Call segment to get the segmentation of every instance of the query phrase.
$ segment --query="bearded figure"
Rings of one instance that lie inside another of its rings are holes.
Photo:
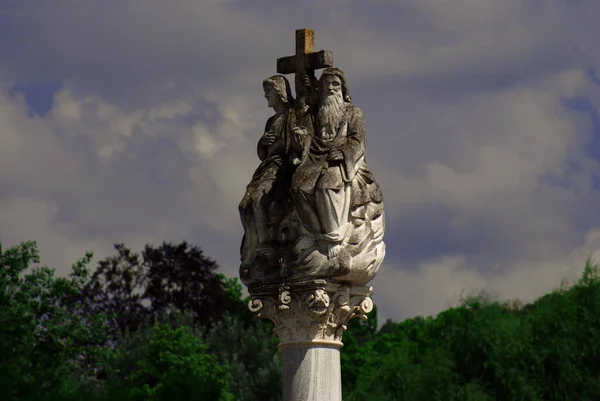
[[[319,102],[316,109],[313,135],[297,128],[293,132],[293,143],[304,156],[292,177],[291,194],[299,220],[304,230],[294,246],[296,258],[296,275],[334,278],[360,285],[365,284],[375,276],[385,255],[383,198],[379,186],[368,168],[365,158],[365,121],[362,111],[352,104],[344,74],[337,68],[328,68],[323,72],[319,82],[318,95]]]

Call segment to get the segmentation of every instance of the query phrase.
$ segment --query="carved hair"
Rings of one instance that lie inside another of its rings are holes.
[[[320,78],[320,82],[323,82],[324,77],[331,75],[335,76],[340,79],[342,87],[342,94],[344,101],[351,103],[352,101],[349,92],[347,84],[344,73],[340,69],[335,67],[331,67],[324,70]]]
[[[281,75],[275,75],[268,78],[263,81],[263,87],[265,90],[269,87],[273,87],[280,97],[284,104],[294,105],[294,100],[289,82],[285,76]]]

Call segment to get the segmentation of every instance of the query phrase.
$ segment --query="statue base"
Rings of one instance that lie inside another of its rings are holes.
[[[279,338],[283,365],[283,389],[284,401],[341,401],[340,349],[343,345],[342,337],[350,319],[357,317],[363,319],[374,307],[371,299],[372,287],[346,284],[320,279],[313,279],[276,283],[257,284],[249,287],[250,299],[249,308],[258,318],[271,320],[275,324],[274,331]]]

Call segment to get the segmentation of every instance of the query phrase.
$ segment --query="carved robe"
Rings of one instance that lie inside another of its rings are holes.
[[[289,134],[295,122],[294,108],[288,107],[282,115],[269,117],[265,127],[265,132],[258,143],[257,150],[258,156],[261,162],[252,177],[251,181],[247,186],[245,194],[239,205],[239,211],[245,233],[241,248],[242,261],[244,261],[255,253],[257,247],[263,243],[270,240],[268,225],[273,223],[278,217],[271,206],[273,202],[283,199],[285,190],[289,185],[290,178],[288,157],[289,145]],[[266,133],[276,134],[275,141],[269,145]]]
[[[339,243],[344,240],[352,211],[371,202],[378,204],[382,203],[382,194],[364,159],[366,129],[363,113],[359,108],[351,104],[347,104],[336,135],[328,141],[320,135],[321,127],[317,126],[306,158],[294,173],[292,180],[292,191],[300,219],[309,231],[320,233],[332,241]],[[339,161],[328,160],[329,155],[337,148],[343,155],[343,160]]]

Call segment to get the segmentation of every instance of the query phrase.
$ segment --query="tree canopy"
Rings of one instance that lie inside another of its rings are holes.
[[[271,324],[253,319],[238,280],[219,273],[217,263],[204,255],[200,248],[184,243],[145,247],[140,256],[121,244],[115,245],[116,255],[101,260],[95,270],[90,269],[91,252],[75,263],[67,277],[56,277],[54,269],[41,265],[35,242],[27,242],[5,250],[0,243],[0,399],[5,400],[172,400],[281,400],[281,364]],[[589,259],[579,280],[570,287],[562,286],[527,305],[518,301],[498,302],[483,293],[461,299],[458,305],[432,317],[417,317],[378,325],[376,307],[366,321],[352,320],[343,338],[342,373],[344,400],[600,400],[600,267]]]

